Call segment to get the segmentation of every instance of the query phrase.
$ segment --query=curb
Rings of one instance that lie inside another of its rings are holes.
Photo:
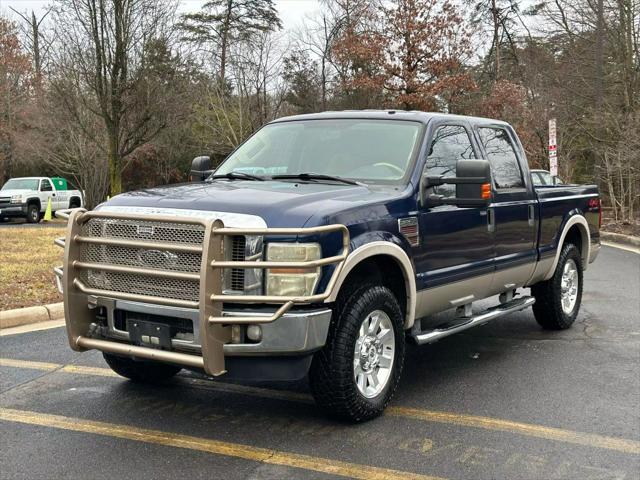
[[[0,329],[15,327],[29,324],[62,319],[64,318],[64,307],[62,302],[58,303],[41,306],[26,307],[12,310],[0,311]]]
[[[604,231],[600,231],[600,236],[601,240],[608,241],[624,245],[633,247],[640,248],[640,237],[633,236]]]

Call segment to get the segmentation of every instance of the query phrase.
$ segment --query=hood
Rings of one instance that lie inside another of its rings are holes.
[[[372,204],[383,204],[390,200],[403,196],[403,188],[398,186],[357,186],[308,182],[278,181],[219,181],[173,185],[131,192],[119,195],[99,207],[147,207],[173,209],[181,209],[254,215],[261,217],[269,227],[296,227],[320,225],[331,222],[343,213],[356,210],[365,210]]]
[[[15,195],[24,194],[24,195],[33,193],[33,190],[25,189],[6,189],[4,190],[0,190],[0,197],[7,197]]]

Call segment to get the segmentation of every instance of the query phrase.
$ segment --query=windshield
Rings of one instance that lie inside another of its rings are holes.
[[[4,185],[1,190],[18,189],[38,190],[38,185],[39,179],[9,179]]]
[[[251,137],[226,159],[224,163],[215,171],[216,176],[235,172],[265,176],[310,173],[340,177],[367,182],[398,182],[407,176],[421,131],[421,124],[416,122],[361,119],[341,119],[337,120],[315,120],[284,122],[267,125]]]

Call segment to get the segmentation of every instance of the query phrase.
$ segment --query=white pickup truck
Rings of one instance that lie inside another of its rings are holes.
[[[78,190],[69,190],[67,182],[63,177],[24,177],[22,178],[12,178],[5,183],[0,190],[0,220],[4,221],[11,217],[23,217],[30,223],[39,223],[50,199],[52,211],[73,208],[79,208],[84,205],[82,193]]]

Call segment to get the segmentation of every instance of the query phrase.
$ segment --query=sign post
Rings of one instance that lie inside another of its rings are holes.
[[[550,172],[552,176],[558,176],[557,144],[556,133],[556,118],[549,119],[549,162]]]

